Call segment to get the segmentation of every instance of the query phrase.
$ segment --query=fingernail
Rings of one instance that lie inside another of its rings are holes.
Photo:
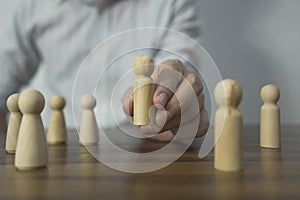
[[[163,110],[158,110],[156,114],[155,122],[157,126],[161,128],[162,129],[166,123],[168,115],[167,117],[167,111]]]
[[[167,102],[168,98],[169,97],[165,94],[167,93],[161,92],[163,93],[160,93],[158,97],[157,97],[160,102],[162,106],[165,106]]]

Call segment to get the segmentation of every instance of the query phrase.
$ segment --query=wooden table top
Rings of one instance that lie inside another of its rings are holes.
[[[135,174],[120,172],[105,166],[92,157],[78,142],[78,135],[74,132],[70,132],[67,144],[62,146],[49,146],[49,163],[48,168],[34,171],[22,172],[16,170],[14,166],[14,155],[7,155],[4,148],[5,134],[0,134],[0,199],[128,199],[227,199],[252,199],[256,198],[275,199],[300,199],[300,127],[282,127],[282,150],[263,149],[259,147],[259,140],[258,127],[244,127],[244,171],[231,173],[218,172],[213,169],[213,155],[212,151],[206,158],[199,160],[198,153],[202,140],[196,139],[185,154],[174,163],[160,170],[149,173]],[[166,144],[148,140],[144,141],[132,140],[119,141],[121,145],[135,152],[158,148]]]

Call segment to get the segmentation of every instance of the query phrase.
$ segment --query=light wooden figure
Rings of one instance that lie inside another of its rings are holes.
[[[146,55],[141,55],[136,58],[133,65],[135,74],[136,74],[136,79],[134,83],[133,106],[133,123],[136,125],[147,125],[151,122],[150,109],[152,105],[153,100],[154,86],[152,78],[150,77],[153,72],[154,68],[154,63],[152,58]]]
[[[49,124],[47,138],[48,144],[52,145],[56,145],[63,144],[67,141],[67,133],[63,111],[63,109],[65,106],[65,99],[61,96],[53,96],[50,101],[50,106],[52,110],[52,111]]]
[[[32,170],[38,168],[45,167],[48,163],[48,151],[44,128],[40,114],[43,109],[45,104],[45,100],[42,94],[36,90],[27,90],[20,94],[19,100],[18,102],[20,110],[23,114],[23,115],[19,131],[19,135],[17,145],[15,160],[15,165],[17,169],[22,170]]]
[[[264,103],[262,107],[261,108],[260,131],[260,146],[266,148],[280,148],[281,144],[280,139],[280,110],[278,106],[276,104],[280,97],[280,92],[279,88],[274,85],[270,84],[265,86],[264,86],[261,91],[261,97]]]
[[[85,146],[90,145],[94,145],[98,143],[99,139],[98,128],[95,116],[93,109],[94,109],[96,105],[96,102],[95,97],[89,94],[85,94],[87,95],[82,96],[80,103],[82,110],[83,108],[82,114],[79,137],[80,137],[80,144]]]
[[[7,100],[7,107],[10,112],[9,122],[8,124],[6,140],[6,152],[9,153],[15,153],[17,144],[17,142],[22,116],[21,112],[20,112],[18,104],[19,94],[12,94]]]
[[[240,85],[236,81],[229,79],[225,79],[217,84],[214,93],[216,102],[220,106],[216,113],[215,118],[215,138],[216,142],[215,147],[214,168],[217,170],[230,172],[242,170],[243,168],[243,120],[242,113],[239,111],[238,106],[242,98],[242,90]]]

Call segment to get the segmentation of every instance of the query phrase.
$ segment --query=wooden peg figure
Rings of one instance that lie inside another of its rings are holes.
[[[67,133],[64,116],[63,111],[64,106],[65,108],[65,99],[61,96],[53,96],[50,101],[50,106],[52,110],[52,111],[49,124],[47,138],[48,144],[52,145],[56,145],[63,144],[67,141]]]
[[[153,72],[154,68],[154,63],[152,58],[146,55],[141,55],[136,58],[133,65],[135,74],[136,74],[136,79],[134,83],[133,106],[133,123],[136,125],[147,125],[151,122],[151,118],[149,112],[152,105],[153,100],[154,86],[152,78],[150,77]]]
[[[262,107],[261,108],[260,131],[260,146],[266,148],[280,148],[281,144],[280,139],[280,110],[278,106],[276,104],[280,97],[280,92],[279,88],[274,85],[270,84],[265,86],[264,86],[261,91],[261,97],[264,103]]]
[[[8,124],[6,140],[6,152],[14,154],[16,150],[17,142],[19,131],[20,126],[22,117],[18,104],[19,94],[12,94],[7,100],[7,107],[10,112],[9,122]]]
[[[43,109],[45,104],[45,100],[42,94],[36,90],[28,90],[21,93],[18,102],[20,110],[23,114],[23,115],[19,131],[19,135],[17,145],[15,160],[15,165],[18,170],[32,170],[38,168],[45,167],[48,163],[48,150],[47,145],[44,128],[40,114]]]
[[[214,169],[222,171],[227,171],[229,172],[242,170],[243,166],[243,122],[242,113],[239,111],[238,106],[240,104],[242,97],[242,89],[240,85],[235,81],[230,79],[225,79],[217,84],[216,88],[214,93],[216,102],[220,106],[216,113],[215,118],[215,138],[216,142],[215,146]]]
[[[80,103],[82,110],[83,108],[82,114],[79,137],[80,137],[80,144],[85,146],[88,145],[95,145],[98,143],[99,139],[98,128],[95,115],[93,109],[95,108],[96,104],[96,100],[93,95],[87,94],[83,96],[82,97]]]

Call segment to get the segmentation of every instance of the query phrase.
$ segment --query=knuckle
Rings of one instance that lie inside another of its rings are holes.
[[[170,91],[175,92],[177,87],[180,83],[182,79],[182,75],[181,77],[178,73],[171,72],[167,70],[162,72],[161,71],[159,78],[157,82],[159,85],[169,89]]]
[[[173,59],[169,61],[173,63],[172,64],[177,66],[180,67],[178,66],[182,67],[183,65],[183,63],[178,59]]]
[[[185,72],[184,71],[184,66],[182,62],[178,59],[168,59],[161,63],[161,65],[166,67],[167,65],[170,68],[175,70],[181,73]]]
[[[199,83],[199,80],[197,79],[199,79],[197,75],[194,73],[189,73],[186,78],[187,78],[187,79],[189,82],[190,83],[193,85],[195,85]]]
[[[186,78],[191,85],[195,90],[197,92],[201,92],[203,88],[202,82],[197,74],[193,73],[189,73]]]

